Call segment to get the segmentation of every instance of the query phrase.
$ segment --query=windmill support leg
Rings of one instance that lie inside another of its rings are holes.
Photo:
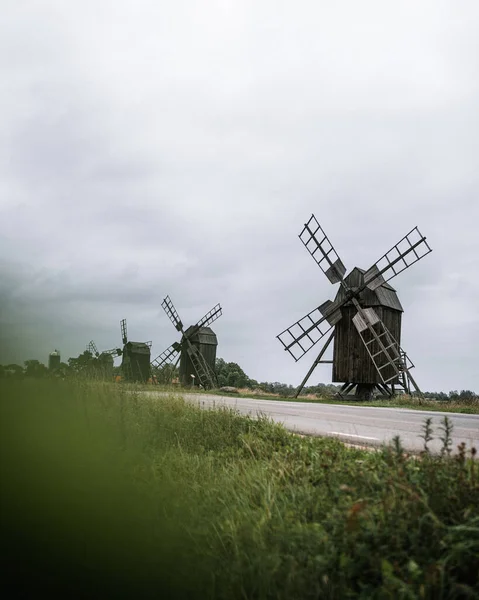
[[[347,394],[354,388],[356,384],[355,383],[345,382],[339,391],[336,395],[337,397],[342,398]]]
[[[173,375],[175,372],[179,362],[180,362],[181,355],[180,353],[174,365],[174,367],[171,373],[171,375],[169,383],[170,384],[172,385]]]
[[[361,383],[357,385],[355,394],[356,398],[360,400],[368,400],[372,399],[373,394],[375,386],[375,384]]]
[[[173,376],[176,370],[178,364],[181,358],[181,354],[179,354],[174,364],[173,368],[169,373],[168,378],[166,382],[168,385],[172,385]]]
[[[334,329],[312,365],[310,369],[298,388],[296,392],[294,397],[297,398],[301,392],[309,378],[318,364],[320,363],[321,359],[325,353],[330,344],[333,339],[335,334]]]
[[[386,384],[383,384],[377,383],[376,386],[379,391],[383,394],[389,398],[391,398],[394,394],[394,392],[390,390]]]
[[[413,384],[415,391],[419,394],[417,395],[423,396],[423,395],[417,384],[412,376],[408,370],[406,375],[408,382],[408,391],[409,395],[411,395],[410,384],[409,386],[409,381]]]

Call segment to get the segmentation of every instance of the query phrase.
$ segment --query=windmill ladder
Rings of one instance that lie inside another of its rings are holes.
[[[357,330],[379,374],[384,385],[392,384],[394,380],[399,380],[403,387],[406,393],[410,393],[410,387],[409,382],[412,383],[418,394],[423,395],[409,371],[407,364],[408,359],[406,354],[399,345],[385,325],[380,320],[375,324],[380,330],[378,334],[373,328],[366,317],[366,325],[373,337],[368,341],[365,340],[362,332]],[[390,378],[385,379],[381,371],[387,367],[392,367],[394,374]],[[372,353],[369,347],[376,341],[379,346],[379,351]],[[379,367],[377,360],[379,356],[384,356],[387,362]]]
[[[194,345],[190,344],[187,350],[201,383],[205,389],[210,389],[215,387],[215,384],[213,378],[209,372],[207,363],[204,358]]]

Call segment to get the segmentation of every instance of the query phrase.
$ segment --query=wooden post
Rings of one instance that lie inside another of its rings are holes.
[[[322,357],[325,353],[327,349],[334,337],[335,332],[334,329],[326,342],[307,374],[298,388],[294,397],[297,398],[304,387],[307,381],[316,367],[320,362]]]

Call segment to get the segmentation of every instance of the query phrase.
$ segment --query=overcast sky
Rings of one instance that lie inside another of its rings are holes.
[[[414,377],[424,390],[479,389],[478,347],[479,321],[479,3],[475,0],[384,1],[176,0],[2,0],[0,28],[0,363],[37,358],[47,363],[49,352],[58,347],[64,360],[81,352],[92,338],[101,350],[121,344],[119,320],[127,317],[130,340],[153,340],[153,357],[179,338],[160,305],[169,294],[186,325],[191,325],[219,301],[224,314],[213,326],[219,340],[218,356],[239,363],[251,378],[298,384],[319,351],[317,345],[296,364],[275,336],[336,292],[297,238],[304,224],[314,212],[348,269],[367,268],[417,224],[434,251],[392,281],[404,308],[402,344],[415,364]],[[318,367],[309,383],[331,382],[331,366]]]

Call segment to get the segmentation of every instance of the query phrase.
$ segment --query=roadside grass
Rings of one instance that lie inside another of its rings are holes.
[[[479,465],[463,448],[457,456],[450,455],[450,424],[443,422],[443,454],[429,454],[430,428],[424,427],[425,451],[420,458],[405,455],[398,437],[391,446],[372,452],[348,448],[335,439],[295,436],[266,418],[252,419],[228,409],[205,410],[186,402],[177,394],[156,398],[116,384],[20,381],[0,383],[0,458],[3,585],[15,584],[9,598],[60,594],[66,597],[111,598],[155,598],[288,599],[479,598]]]
[[[203,390],[196,388],[180,388],[176,386],[160,384],[155,386],[145,385],[139,387],[146,391],[155,390],[175,394],[182,393],[204,395],[213,395],[236,398],[251,398],[259,400],[268,400],[294,402],[303,402],[321,404],[329,404],[351,406],[362,406],[395,408],[468,414],[479,414],[479,398],[473,398],[466,400],[437,400],[433,398],[404,395],[398,395],[391,399],[361,400],[342,399],[333,397],[318,397],[312,394],[304,395],[297,398],[271,393],[265,393],[247,388],[238,388],[236,392],[227,392],[219,389],[211,390]]]

